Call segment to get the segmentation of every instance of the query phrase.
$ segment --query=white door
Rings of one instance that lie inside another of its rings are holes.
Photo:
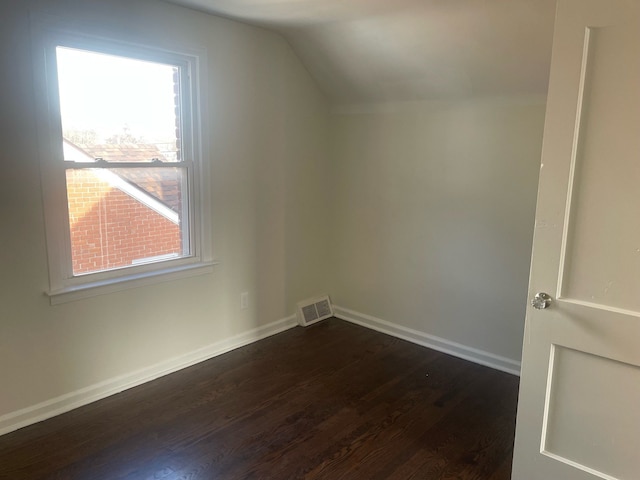
[[[530,282],[530,298],[538,292],[548,293],[552,301],[547,309],[528,308],[527,313],[513,472],[512,480],[591,480],[595,479],[640,480],[640,0],[559,0],[553,50]]]

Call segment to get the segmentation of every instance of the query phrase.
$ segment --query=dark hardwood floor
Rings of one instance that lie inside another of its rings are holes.
[[[0,437],[0,478],[15,480],[48,479],[101,480],[292,479],[509,480],[514,430],[518,378],[335,319],[306,328],[297,328],[46,421]]]

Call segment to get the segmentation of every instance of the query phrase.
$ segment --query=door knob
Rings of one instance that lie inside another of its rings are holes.
[[[552,302],[552,298],[549,294],[542,292],[537,292],[531,301],[533,307],[540,310],[548,308]]]

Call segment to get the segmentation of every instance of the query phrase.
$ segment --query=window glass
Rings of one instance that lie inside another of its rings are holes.
[[[57,46],[56,53],[71,249],[72,274],[76,276],[190,256],[189,225],[188,164],[182,156],[181,136],[182,128],[179,66]]]
[[[57,67],[63,137],[76,148],[65,148],[65,161],[86,161],[84,153],[112,162],[150,162],[156,160],[167,162],[180,160],[180,133],[181,129],[180,106],[180,67],[159,63],[58,46],[56,50]],[[89,153],[85,147],[90,147]]]
[[[101,169],[67,169],[66,176],[73,274],[79,275],[177,258],[188,255],[189,247],[183,234],[185,219],[183,215],[182,200],[183,168],[155,168]]]

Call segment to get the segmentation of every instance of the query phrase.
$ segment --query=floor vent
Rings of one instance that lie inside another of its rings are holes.
[[[302,326],[307,326],[333,316],[333,312],[329,297],[327,295],[308,300],[298,303],[298,323]]]

